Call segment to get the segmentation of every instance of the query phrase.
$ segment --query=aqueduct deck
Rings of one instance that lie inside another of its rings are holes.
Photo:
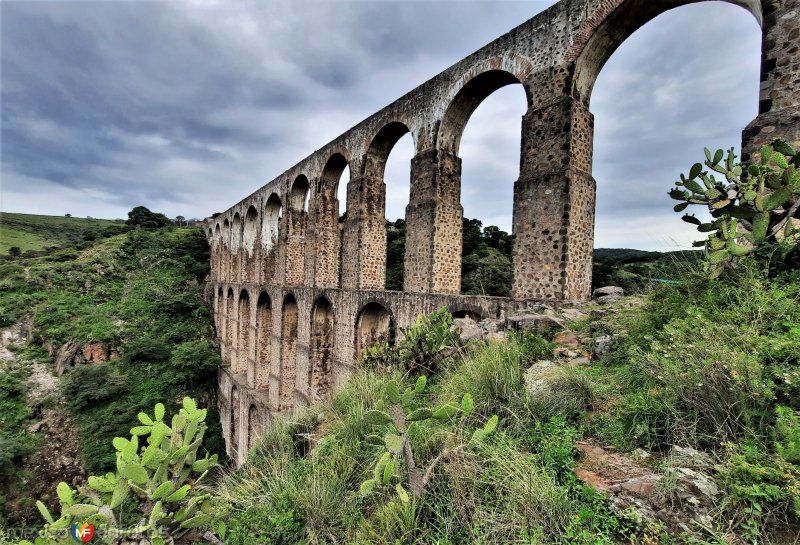
[[[532,300],[582,300],[589,297],[596,183],[592,176],[593,118],[588,108],[593,84],[604,63],[629,35],[662,12],[699,0],[563,0],[427,81],[324,146],[206,224],[212,251],[211,290],[226,369],[220,374],[221,408],[228,449],[239,461],[268,416],[324,396],[352,373],[362,349],[413,323],[418,315],[442,306],[483,316],[499,316],[517,309]],[[469,117],[484,98],[509,83],[524,86],[529,109],[522,119],[520,175],[514,186],[513,223],[513,299],[460,296],[462,206],[460,202],[460,138]],[[778,135],[800,145],[800,0],[729,0],[752,13],[763,31],[759,114],[742,133],[744,158]],[[411,133],[416,153],[411,163],[410,201],[406,209],[406,242],[404,292],[385,291],[386,237],[384,168],[393,145],[407,133]],[[347,216],[340,230],[337,187],[346,165],[352,174],[347,186]]]

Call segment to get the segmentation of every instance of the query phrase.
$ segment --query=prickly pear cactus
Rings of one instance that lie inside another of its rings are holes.
[[[711,277],[716,277],[732,266],[736,259],[751,254],[761,255],[771,260],[777,256],[782,259],[799,246],[800,238],[800,221],[797,217],[800,204],[800,154],[784,141],[776,139],[772,145],[763,146],[759,163],[747,165],[737,163],[732,147],[726,154],[719,148],[713,155],[705,148],[706,162],[692,165],[687,177],[683,174],[668,195],[681,202],[674,207],[675,212],[682,212],[690,205],[701,205],[707,207],[713,219],[705,223],[693,215],[685,214],[682,220],[697,226],[698,231],[709,234],[706,240],[695,242],[693,246],[706,248],[706,267]],[[711,171],[723,176],[720,180]]]
[[[412,409],[416,404],[414,399],[424,394],[427,386],[427,376],[421,375],[416,381],[413,387],[402,390],[398,381],[390,380],[386,387],[381,406],[365,413],[365,419],[368,424],[386,429],[384,435],[372,434],[366,437],[367,443],[386,449],[374,468],[373,477],[363,482],[360,487],[360,494],[367,495],[381,487],[393,485],[401,502],[407,503],[412,499],[403,484],[408,486],[413,497],[422,497],[436,465],[443,458],[462,451],[464,444],[443,452],[433,460],[423,475],[418,468],[407,435],[408,429],[413,423],[431,419],[446,421],[461,416],[467,416],[473,411],[474,403],[472,396],[468,393],[464,395],[459,403],[447,403],[434,408],[420,407]],[[493,432],[498,422],[498,418],[495,414],[484,425],[473,432],[470,443],[480,441],[487,435]],[[405,464],[406,474],[405,478],[399,478],[396,474],[401,456]]]
[[[218,510],[210,494],[202,492],[198,487],[211,469],[217,465],[217,455],[197,457],[206,428],[206,409],[199,409],[191,398],[186,397],[180,410],[168,424],[165,420],[165,406],[157,403],[152,415],[143,412],[138,415],[140,424],[130,429],[131,439],[117,437],[112,441],[117,453],[116,472],[100,476],[90,476],[86,484],[74,489],[62,481],[57,488],[61,509],[60,515],[54,517],[41,501],[36,504],[46,522],[42,535],[34,544],[39,545],[69,542],[68,533],[73,525],[91,524],[96,528],[93,543],[115,543],[144,535],[152,545],[162,545],[174,543],[194,531],[210,527],[217,521]],[[134,504],[141,512],[141,518],[132,526],[122,524],[123,510],[128,518]]]

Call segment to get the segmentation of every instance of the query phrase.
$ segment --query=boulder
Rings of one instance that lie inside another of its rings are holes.
[[[565,309],[560,313],[566,320],[571,321],[575,321],[587,318],[588,314],[580,310],[576,309]]]
[[[613,335],[605,335],[595,338],[592,347],[592,359],[598,359],[604,357],[610,353],[615,339]]]
[[[538,398],[546,396],[552,392],[555,383],[563,376],[564,372],[560,366],[548,360],[541,360],[536,363],[526,370],[524,374],[524,381],[527,392],[533,397]]]
[[[485,332],[483,328],[481,328],[479,324],[470,318],[457,318],[453,320],[453,324],[461,330],[460,337],[463,343],[472,340],[479,340],[483,339]]]
[[[574,349],[580,347],[581,343],[577,336],[572,332],[568,330],[564,330],[557,333],[552,337],[552,342],[562,347],[570,348]]]
[[[76,361],[76,357],[79,358],[83,356],[78,354],[80,349],[79,344],[72,342],[68,342],[61,347],[58,352],[55,359],[55,369],[58,376],[62,375],[66,369],[74,365]]]
[[[608,286],[595,289],[592,296],[593,298],[597,298],[603,296],[615,295],[616,296],[621,297],[624,295],[624,291],[621,287],[613,286]]]
[[[707,454],[690,447],[683,447],[675,445],[670,449],[669,457],[672,465],[678,467],[701,468],[710,468],[714,465],[711,457]]]
[[[542,334],[546,334],[552,331],[561,329],[563,328],[564,320],[558,317],[539,314],[523,314],[508,317],[506,320],[507,325],[507,329],[513,329],[521,331],[529,330]]]

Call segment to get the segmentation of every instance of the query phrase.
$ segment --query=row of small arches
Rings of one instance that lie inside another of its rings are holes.
[[[295,403],[295,390],[299,388],[314,399],[322,399],[328,395],[333,385],[336,314],[330,300],[323,296],[318,297],[312,305],[309,324],[308,367],[304,371],[307,375],[298,380],[298,358],[299,308],[295,296],[290,293],[285,296],[280,307],[280,331],[275,331],[272,300],[266,291],[261,291],[256,299],[254,315],[249,290],[243,289],[236,293],[233,288],[218,287],[216,300],[217,326],[223,340],[223,360],[230,364],[233,375],[246,375],[247,387],[268,391],[275,389],[278,410],[290,408]],[[380,302],[369,302],[360,308],[355,318],[354,360],[359,361],[365,350],[381,341],[394,342],[394,318],[390,311]],[[272,368],[275,356],[278,361]]]

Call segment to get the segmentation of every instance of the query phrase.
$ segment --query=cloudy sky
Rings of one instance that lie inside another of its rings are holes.
[[[224,210],[345,130],[468,54],[554,3],[550,1],[347,1],[265,0],[258,2],[58,1],[0,1],[2,117],[2,211],[114,218],[141,204],[173,216],[202,217]],[[596,247],[676,248],[701,237],[671,211],[672,203],[666,194],[676,176],[702,157],[702,147],[739,147],[741,129],[757,114],[760,33],[754,18],[743,9],[720,2],[705,2],[676,9],[655,19],[626,41],[601,72],[590,103],[595,117],[594,175],[598,184]],[[462,201],[466,215],[510,230],[513,182],[518,177],[520,120],[526,106],[520,85],[498,90],[477,109],[466,128],[459,152],[463,160]],[[408,200],[411,140],[408,134],[393,150],[387,168],[387,217],[402,217]]]

